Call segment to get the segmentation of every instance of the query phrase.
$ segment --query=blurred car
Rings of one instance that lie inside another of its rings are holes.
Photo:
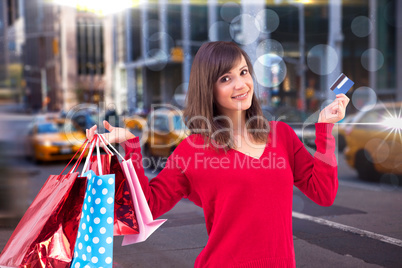
[[[68,112],[64,111],[60,112],[60,117],[65,119],[70,120],[75,124],[76,129],[84,133],[86,129],[88,129],[95,125],[102,126],[100,120],[100,111],[97,105],[84,103],[85,104],[80,104],[71,108]]]
[[[165,109],[160,109],[152,112],[148,115],[146,129],[143,129],[143,136],[146,139],[143,148],[143,156],[151,159],[150,167],[154,167],[158,166],[158,163],[164,165],[159,160],[167,159],[167,158],[175,149],[190,133],[183,120],[183,116],[181,111]]]
[[[402,125],[402,101],[395,103],[384,103],[378,104],[373,107],[363,107],[359,113],[353,118],[350,125],[345,128],[346,147],[344,153],[347,163],[352,167],[356,169],[360,179],[364,180],[375,181],[379,179],[382,173],[391,173],[397,175],[402,175],[402,139],[401,135]]]
[[[104,111],[94,104],[82,104],[75,107],[67,113],[63,112],[63,117],[71,120],[76,125],[77,129],[85,133],[87,129],[91,128],[92,126],[97,125],[99,133],[108,132],[108,131],[104,129],[103,124],[103,120],[108,121],[112,126],[117,127],[122,127],[123,125],[121,118],[114,109],[108,109]]]
[[[134,116],[126,117],[123,120],[123,121],[125,128],[127,128],[131,131],[140,130],[140,131],[146,128],[147,123],[147,119],[143,116],[137,115],[132,115]]]
[[[49,121],[40,121],[32,123],[29,127],[27,139],[27,155],[35,161],[39,162],[42,161],[68,160],[72,158],[74,154],[78,151],[80,147],[86,138],[84,134],[76,129],[71,121],[62,119],[56,119]]]
[[[121,127],[123,126],[123,122],[122,119],[117,113],[115,109],[107,109],[104,116],[104,120],[108,121],[112,126],[117,127]],[[99,122],[100,125],[102,123],[103,126],[103,122]]]
[[[71,120],[78,126],[78,130],[85,132],[85,130],[90,128],[96,124],[100,124],[99,123],[96,117],[97,117],[97,114],[95,112],[87,111],[80,111],[76,113],[71,117]]]
[[[41,114],[38,114],[34,116],[32,122],[44,122],[49,121],[56,120],[60,118],[60,115],[57,113],[45,113]]]
[[[345,139],[346,131],[347,131],[352,127],[351,123],[355,115],[356,114],[354,114],[346,116],[342,121],[341,121],[337,123],[338,128],[333,128],[333,132],[332,133],[335,138],[336,138],[337,142],[338,150],[339,152],[343,152],[346,146],[346,137]]]

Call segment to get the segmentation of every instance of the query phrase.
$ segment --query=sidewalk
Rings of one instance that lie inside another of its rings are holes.
[[[0,113],[4,113],[21,114],[27,114],[26,112],[23,104],[14,103],[10,102],[5,102],[7,103],[0,103]]]

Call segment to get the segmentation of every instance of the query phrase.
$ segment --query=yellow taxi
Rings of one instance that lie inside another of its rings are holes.
[[[350,128],[352,127],[351,121],[352,121],[355,115],[356,114],[354,114],[346,116],[342,121],[341,121],[336,124],[336,125],[333,129],[332,134],[335,138],[337,142],[338,150],[339,152],[343,152],[346,146],[346,140],[345,136],[346,136],[345,132]]]
[[[152,112],[148,115],[147,123],[143,129],[141,141],[144,143],[142,151],[144,158],[147,158],[149,164],[148,167],[157,167],[164,164],[167,158],[174,150],[180,142],[184,140],[190,133],[183,120],[183,116],[182,111],[178,110],[164,109],[160,109]]]
[[[145,127],[146,129],[147,121],[144,117],[138,115],[134,115],[134,116],[124,118],[123,122],[126,128],[127,128],[131,131],[138,130],[143,130]]]
[[[79,149],[86,138],[82,132],[77,130],[71,121],[60,119],[56,119],[50,121],[46,120],[34,122],[29,128],[27,140],[27,147],[28,155],[37,162],[42,161],[70,160]]]
[[[382,103],[367,107],[363,107],[360,112],[355,115],[348,126],[344,128],[346,143],[346,147],[344,150],[345,159],[350,166],[356,169],[360,179],[365,180],[374,181],[379,179],[383,173],[391,173],[397,175],[402,175],[402,102],[394,102],[390,103]]]

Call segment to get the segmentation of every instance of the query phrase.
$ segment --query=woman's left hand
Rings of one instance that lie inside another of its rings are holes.
[[[318,122],[329,123],[335,123],[341,120],[345,117],[345,111],[348,104],[350,100],[345,94],[338,94],[333,102],[327,106],[320,112]]]

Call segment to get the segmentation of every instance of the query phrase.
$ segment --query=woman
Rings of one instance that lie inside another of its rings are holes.
[[[207,244],[195,261],[195,267],[295,267],[295,260],[292,231],[292,201],[293,185],[295,185],[312,200],[321,206],[331,206],[335,198],[338,186],[334,138],[331,134],[333,124],[342,119],[349,100],[344,94],[337,96],[336,100],[321,111],[316,127],[316,139],[317,151],[313,157],[305,148],[292,129],[286,123],[273,121],[269,122],[263,119],[261,109],[254,93],[252,65],[246,53],[234,44],[229,42],[211,42],[202,45],[194,59],[191,72],[185,112],[186,124],[193,134],[182,141],[169,158],[164,169],[149,182],[143,171],[139,139],[125,129],[112,127],[109,123],[104,122],[105,128],[111,132],[104,136],[111,142],[120,142],[126,150],[126,158],[132,157],[141,185],[155,219],[170,210],[182,197],[187,198],[203,209],[209,238]],[[87,136],[91,138],[96,128],[96,126],[87,131]]]

